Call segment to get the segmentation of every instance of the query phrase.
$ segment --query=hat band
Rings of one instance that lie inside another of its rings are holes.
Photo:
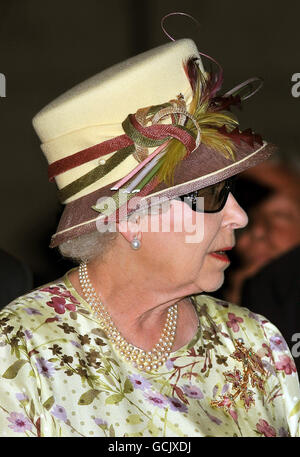
[[[148,157],[148,148],[151,148],[162,145],[172,138],[179,140],[185,146],[187,154],[192,152],[200,142],[200,130],[195,120],[194,123],[198,132],[196,142],[194,137],[194,133],[179,124],[155,124],[148,126],[144,126],[139,122],[142,110],[139,110],[135,115],[129,115],[122,124],[125,134],[73,154],[53,163],[49,167],[49,180],[53,180],[58,175],[104,155],[115,152],[105,163],[98,166],[61,189],[59,193],[59,198],[63,202],[97,181],[106,175],[116,167],[130,155],[137,151],[138,147],[146,149]],[[177,107],[177,100],[166,104],[147,108],[146,110],[158,120],[167,116],[173,115],[173,122],[177,121],[174,116],[179,114],[179,122],[183,122],[187,117],[194,118],[182,107]],[[185,103],[181,100],[181,104],[183,103],[185,109]],[[145,125],[148,119],[144,119]]]

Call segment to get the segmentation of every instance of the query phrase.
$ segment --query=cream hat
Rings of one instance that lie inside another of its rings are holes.
[[[183,39],[158,47],[134,57],[103,71],[66,92],[42,109],[33,119],[33,125],[41,141],[41,148],[49,164],[49,178],[56,181],[62,203],[66,204],[57,232],[52,238],[51,247],[56,246],[64,241],[96,229],[96,222],[101,216],[95,209],[99,197],[116,195],[116,189],[125,189],[130,184],[147,200],[153,195],[171,198],[218,182],[266,159],[274,149],[273,145],[268,144],[250,130],[239,132],[237,120],[225,108],[240,101],[239,90],[221,96],[217,95],[221,81],[205,72],[196,45],[190,39]],[[140,175],[145,184],[141,187],[135,186]],[[176,155],[175,165],[170,164]],[[181,152],[177,149],[180,141]]]

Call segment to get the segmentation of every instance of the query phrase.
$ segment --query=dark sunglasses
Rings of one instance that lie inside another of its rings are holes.
[[[234,185],[235,177],[230,178],[225,180],[218,183],[190,193],[183,195],[179,196],[179,199],[189,205],[193,211],[208,213],[213,213],[221,211],[224,207],[226,203],[229,193],[234,191]],[[201,196],[204,200],[203,201],[203,208],[201,204],[202,200],[198,200]]]

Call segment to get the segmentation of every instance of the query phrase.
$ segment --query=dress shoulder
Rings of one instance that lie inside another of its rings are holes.
[[[67,287],[63,279],[59,277],[59,279],[35,289],[24,295],[20,296],[1,309],[0,314],[0,323],[2,318],[11,322],[22,322],[24,328],[32,326],[32,322],[35,321],[35,326],[43,322],[47,322],[53,318],[60,320],[67,311],[71,312],[76,310],[76,306],[79,305],[79,301],[71,292]]]
[[[225,325],[233,336],[238,333],[241,329],[247,330],[248,337],[251,334],[253,338],[262,337],[264,333],[263,329],[269,326],[269,330],[276,334],[281,332],[264,316],[254,312],[245,307],[238,305],[204,294],[200,294],[193,297],[199,313],[207,312],[216,320],[221,324]]]

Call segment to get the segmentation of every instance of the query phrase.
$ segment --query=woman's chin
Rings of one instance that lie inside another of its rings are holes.
[[[217,274],[212,278],[210,277],[208,281],[202,281],[201,286],[201,290],[202,288],[203,292],[214,292],[220,288],[223,285],[224,281],[224,274],[225,273],[221,272]]]

